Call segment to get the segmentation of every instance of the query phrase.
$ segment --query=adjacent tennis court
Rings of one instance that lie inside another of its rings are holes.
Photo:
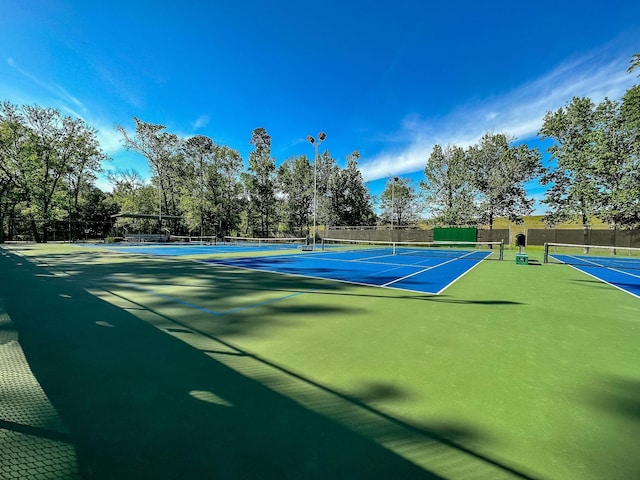
[[[557,262],[569,265],[601,281],[605,282],[630,294],[640,298],[640,249],[629,247],[618,247],[548,243],[545,247],[545,259],[546,263]]]
[[[172,236],[173,243],[130,243],[110,244],[108,248],[120,252],[159,256],[211,255],[228,254],[233,255],[254,252],[271,252],[279,250],[299,250],[306,242],[306,238],[260,238],[238,237],[226,237],[222,241],[217,241],[212,237],[206,237],[208,240],[200,240],[204,237],[182,237]],[[95,244],[86,244],[86,246],[95,247]]]

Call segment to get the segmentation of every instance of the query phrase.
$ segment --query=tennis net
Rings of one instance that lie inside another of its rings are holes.
[[[430,257],[453,258],[483,259],[504,260],[504,242],[476,242],[454,241],[412,242],[400,242],[378,241],[336,239],[326,238],[322,240],[322,251],[369,252],[374,254],[385,255],[426,256]]]
[[[613,268],[623,268],[640,269],[640,248],[634,247],[622,247],[556,243],[545,243],[544,248],[544,263],[560,263],[578,266],[597,266]]]
[[[224,241],[226,245],[232,245],[252,247],[279,248],[284,248],[288,249],[295,248],[305,244],[307,239],[304,237],[276,237],[270,238],[248,237],[243,237],[225,236]]]

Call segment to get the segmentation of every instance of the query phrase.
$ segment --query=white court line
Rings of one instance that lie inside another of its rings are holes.
[[[476,252],[471,252],[463,256],[448,260],[448,261],[431,266],[418,271],[387,283],[381,286],[385,287],[403,280],[419,274],[430,270],[447,264],[463,258]]]
[[[337,252],[328,252],[315,253],[313,257],[309,256],[308,258],[314,260],[320,260],[332,262],[363,263],[378,265],[385,265],[403,267],[420,267],[422,263],[438,257],[418,257],[424,259],[417,263],[402,263],[382,262],[370,261],[376,259],[402,257],[405,255],[392,254],[378,255],[370,257],[357,258],[353,259],[344,259],[332,257],[327,258],[322,256],[324,254],[342,254],[346,255],[352,253],[351,251]],[[441,264],[430,266],[427,269],[433,268],[451,261],[462,259],[468,256],[478,253],[474,251],[466,254],[457,256]],[[488,252],[485,257],[478,260],[478,261],[483,260],[490,254]],[[288,255],[276,256],[279,257],[291,257]],[[406,255],[410,257],[416,257],[416,255]]]
[[[456,282],[465,275],[475,268],[480,264],[480,261],[478,261],[470,268],[462,273],[457,277],[450,282],[437,292],[435,294],[439,295]]]
[[[609,285],[622,291],[637,298],[640,298],[640,296],[628,290],[610,282],[603,279],[582,269],[578,266],[577,266],[563,262],[562,263],[571,267],[605,284]],[[565,255],[565,256],[581,261],[585,261],[592,264],[594,266],[601,268],[603,268],[630,276],[636,278],[640,278],[640,275],[632,274],[612,267],[608,267],[592,261],[588,260],[583,257],[578,257],[570,255]],[[551,258],[555,258],[552,254]]]
[[[592,264],[594,266],[607,269],[619,273],[637,278],[640,278],[640,275],[633,274],[617,268],[609,266],[599,263],[595,262],[584,257],[569,255],[565,255],[565,256],[584,262]]]
[[[436,268],[477,253],[478,252],[470,252],[462,256],[457,257],[435,265],[424,268],[416,272],[384,284],[378,284],[352,280],[347,280],[317,276],[299,273],[284,272],[276,270],[272,270],[261,268],[241,266],[234,263],[234,259],[197,260],[197,262],[209,265],[215,265],[274,274],[305,278],[309,278],[324,281],[337,282],[370,287],[387,288],[421,294],[438,295],[479,264],[483,259],[476,261],[474,265],[437,292],[432,292],[392,286],[393,284],[405,279]],[[419,265],[413,264],[397,264],[385,262],[377,262],[363,261],[363,259],[352,259],[322,258],[322,253],[338,253],[336,252],[321,252],[313,255],[310,259],[317,260],[322,260],[331,262],[364,263],[402,267],[419,267]],[[293,256],[288,254],[286,255],[277,255],[264,257],[269,259],[278,258],[290,258]],[[395,255],[384,255],[386,256],[368,257],[369,258],[377,258],[390,257]],[[487,257],[491,254],[487,252]]]

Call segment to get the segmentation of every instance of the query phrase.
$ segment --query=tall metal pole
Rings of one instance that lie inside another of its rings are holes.
[[[391,230],[393,230],[393,220],[395,219],[396,215],[396,182],[398,181],[398,177],[393,177],[393,182],[391,185]]]
[[[308,135],[307,139],[314,147],[314,185],[313,208],[313,250],[316,251],[317,213],[317,164],[319,156],[318,152],[319,148],[319,144],[326,138],[326,134],[323,132],[319,132],[317,140],[313,137]]]
[[[162,188],[160,180],[159,181],[159,234],[162,235]]]
[[[314,186],[313,209],[313,250],[316,251],[316,243],[317,221],[317,166],[318,156],[319,142],[314,144],[315,149],[314,160]]]
[[[201,154],[200,159],[200,177],[201,185],[200,183],[201,191],[201,206],[200,204],[201,235],[200,241],[203,242],[204,230],[204,164],[203,159]]]
[[[69,220],[69,242],[71,245],[72,241],[72,220],[71,216],[72,208],[72,191],[71,178],[72,170],[71,166],[68,166],[67,170],[68,176],[68,187],[69,195],[68,193],[69,213],[68,212]]]
[[[395,184],[398,180],[398,176],[394,176],[393,178],[392,185],[392,195],[391,216],[391,233],[392,241],[395,241],[394,234],[394,218],[396,214],[395,203]]]
[[[392,196],[391,215],[391,228],[393,233],[394,227],[394,211],[395,199],[394,201],[395,193],[395,180],[393,180],[392,185]],[[392,232],[392,236],[393,238],[393,234]]]

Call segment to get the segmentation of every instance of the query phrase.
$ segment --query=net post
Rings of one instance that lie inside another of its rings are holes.
[[[543,263],[548,263],[549,245],[546,241],[544,244],[544,256]]]
[[[499,259],[501,262],[504,258],[504,239],[501,239],[500,246]]]

